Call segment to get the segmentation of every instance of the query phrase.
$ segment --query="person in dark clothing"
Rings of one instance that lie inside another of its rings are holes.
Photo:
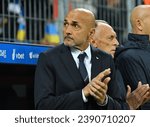
[[[95,33],[91,42],[93,46],[98,48],[112,55],[112,57],[114,57],[115,51],[119,44],[117,38],[116,33],[112,27],[106,22],[103,20],[97,20],[97,26],[95,30]],[[116,77],[117,83],[120,87],[120,90],[124,99],[126,99],[125,102],[127,103],[122,103],[122,109],[136,109],[142,104],[143,104],[144,99],[147,97],[147,92],[149,88],[148,85],[142,85],[140,81],[138,84],[138,88],[131,93],[131,89],[129,85],[128,88],[127,94],[126,96],[126,91],[125,87],[127,87],[124,83],[122,77],[117,67],[116,69]]]
[[[140,5],[136,7],[135,7],[132,12],[130,17],[130,21],[132,28],[132,33],[129,33],[128,36],[128,40],[123,46],[118,49],[115,58],[116,56],[116,62],[119,69],[123,77],[124,83],[126,84],[130,84],[132,91],[136,89],[137,87],[137,83],[140,81],[145,84],[150,84],[150,35],[150,12],[150,5]],[[141,109],[150,109],[150,101],[150,97],[149,97],[145,100],[148,101],[148,102],[141,106]]]
[[[82,8],[78,8],[73,10],[68,13],[64,20],[64,26],[63,30],[64,36],[64,43],[54,48],[40,54],[35,74],[35,105],[36,109],[48,109],[53,110],[51,109],[68,110],[86,110],[84,109],[92,110],[117,109],[121,109],[121,103],[124,103],[122,98],[118,87],[115,80],[115,68],[112,57],[104,52],[95,48],[91,46],[89,40],[90,36],[93,36],[95,28],[95,19],[94,15],[91,11]],[[82,75],[80,71],[80,62],[78,58],[79,55],[83,54],[87,53],[86,54],[84,62],[84,69],[87,70],[87,78],[89,83],[85,82]]]

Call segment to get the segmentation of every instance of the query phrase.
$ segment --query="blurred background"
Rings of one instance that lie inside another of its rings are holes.
[[[0,0],[0,101],[0,109],[34,109],[34,75],[36,64],[37,59],[40,52],[45,50],[47,46],[56,46],[63,43],[63,37],[62,33],[63,23],[64,17],[71,9],[79,7],[88,9],[92,11],[95,15],[96,19],[100,19],[105,20],[114,28],[117,34],[118,39],[120,43],[124,43],[127,37],[127,34],[131,29],[129,21],[129,16],[132,8],[140,4],[150,4],[150,0]],[[33,61],[34,64],[30,63]],[[41,46],[46,45],[46,47]]]
[[[92,11],[95,15],[97,19],[101,19],[106,20],[109,24],[113,26],[113,27],[117,33],[118,37],[120,43],[123,43],[126,38],[127,34],[130,30],[129,17],[131,9],[136,5],[145,3],[146,5],[150,1],[148,0],[1,0],[0,3],[0,41],[19,42],[24,42],[38,44],[49,44],[56,45],[63,42],[62,30],[64,17],[68,11],[74,8],[79,7],[86,8]]]

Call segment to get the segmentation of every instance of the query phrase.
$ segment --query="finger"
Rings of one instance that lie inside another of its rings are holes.
[[[94,85],[90,86],[90,93],[92,97],[93,95],[94,99],[97,95],[96,94],[96,88],[94,87],[92,86]]]
[[[99,86],[94,83],[90,86],[90,90],[95,94],[97,93],[97,89]]]
[[[111,73],[111,69],[109,68],[104,70],[104,74],[105,76],[110,74]]]
[[[93,79],[92,79],[91,83],[99,84],[100,82],[101,81],[95,78]]]
[[[136,91],[135,89],[136,93],[137,93],[141,96],[144,96],[146,93],[147,92],[149,91],[149,86],[145,84],[145,85],[140,86],[142,87],[136,88],[139,90]]]
[[[97,75],[96,78],[101,81],[104,77],[104,76],[108,76],[111,72],[110,68],[106,69]]]
[[[141,81],[139,81],[138,84],[137,88],[133,91],[137,91],[136,92],[140,91],[142,86],[143,86]]]
[[[93,84],[90,88],[90,90],[98,97],[96,98],[100,97],[100,98],[105,95],[105,94],[107,90],[107,88],[104,89],[100,86],[96,84]]]
[[[149,101],[150,99],[150,92],[148,92],[142,97],[144,98],[142,104],[142,105]]]
[[[142,86],[142,82],[140,80],[138,83],[138,87],[141,87]]]
[[[108,77],[106,78],[105,78],[103,82],[104,82],[105,85],[109,85],[108,84],[111,79],[112,78]]]
[[[143,97],[149,100],[150,100],[150,93],[148,92],[146,92],[146,93]]]
[[[148,84],[143,84],[143,86],[141,81],[138,82],[138,87],[134,90],[137,94],[137,92],[140,93],[141,93],[142,90],[147,89],[146,87],[148,87],[146,85]]]
[[[108,86],[102,82],[99,82],[99,84],[93,84],[92,87],[94,87],[96,89],[96,93],[100,93],[105,94],[107,92]]]
[[[92,88],[90,91],[90,95],[92,96],[97,100],[102,100],[104,97],[105,96],[101,93],[98,94],[98,93],[93,92]]]
[[[136,92],[140,91],[142,86],[143,86],[141,81],[139,81],[137,87],[134,91],[136,91]]]
[[[126,97],[128,98],[131,93],[131,88],[128,84],[127,87],[127,92]]]
[[[104,90],[106,88],[107,84],[105,84],[105,83],[100,81],[96,79],[92,80],[92,82],[96,84],[97,84],[97,85],[102,87]],[[108,82],[106,81],[105,81],[106,83]],[[108,79],[109,81],[109,78]]]

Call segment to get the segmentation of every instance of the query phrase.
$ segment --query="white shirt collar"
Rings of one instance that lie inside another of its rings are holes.
[[[77,68],[79,68],[79,59],[78,58],[79,54],[83,53],[84,52],[88,55],[86,56],[84,62],[88,73],[89,79],[90,81],[91,79],[91,65],[92,67],[91,62],[91,49],[90,44],[87,49],[84,51],[81,51],[77,49],[73,48],[71,48],[71,53],[73,57],[73,58],[75,61]]]
[[[72,55],[75,59],[78,58],[79,54],[82,54],[84,52],[88,55],[84,58],[87,59],[89,59],[91,62],[91,49],[90,45],[89,45],[86,50],[82,51],[79,50],[74,48],[71,48],[71,53]]]

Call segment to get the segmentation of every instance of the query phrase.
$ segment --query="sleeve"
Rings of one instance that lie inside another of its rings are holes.
[[[126,86],[124,84],[122,76],[119,70],[119,69],[116,68],[116,80],[119,87],[119,91],[121,91],[121,96],[123,100],[124,98],[122,105],[122,109],[128,110],[129,108],[129,106],[126,102],[126,95],[127,91],[126,90]]]
[[[67,109],[83,109],[85,105],[82,98],[82,90],[78,90],[67,92],[63,93],[65,94],[57,95],[56,97],[56,82],[58,83],[62,83],[58,81],[56,81],[56,76],[53,67],[51,63],[52,63],[50,57],[48,60],[48,56],[45,55],[47,54],[41,53],[39,57],[36,69],[35,76],[34,90],[35,108],[38,109],[45,109],[43,110],[51,109],[49,110],[56,109],[62,110]]]
[[[108,102],[107,109],[109,110],[113,110],[111,109],[115,110],[119,110],[123,109],[123,105],[126,103],[125,100],[125,96],[122,96],[122,90],[121,90],[119,85],[121,84],[118,84],[116,75],[116,71],[113,59],[109,62],[112,63],[111,66],[111,73],[110,77],[111,75],[111,80],[109,84],[108,85]]]

